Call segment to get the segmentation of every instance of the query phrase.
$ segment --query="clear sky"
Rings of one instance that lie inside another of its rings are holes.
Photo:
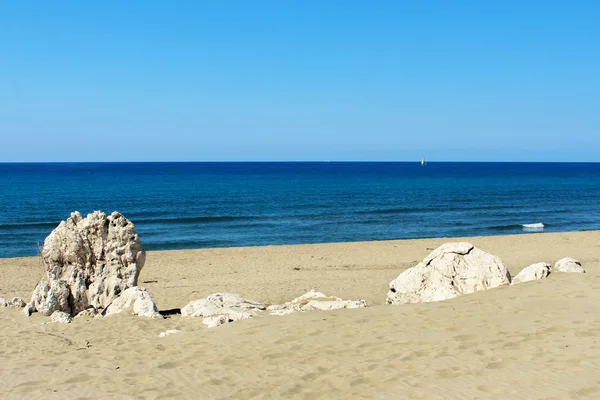
[[[308,1],[18,1],[0,1],[0,161],[112,161],[315,160],[405,160],[558,161],[600,161],[600,1]]]

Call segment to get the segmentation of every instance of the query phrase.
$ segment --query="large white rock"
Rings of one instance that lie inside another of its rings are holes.
[[[163,319],[163,316],[158,311],[158,310],[150,295],[145,288],[136,286],[127,289],[104,310],[103,315],[108,316],[122,312],[125,309],[131,309],[132,314],[146,317]]]
[[[265,310],[266,306],[256,301],[245,299],[236,294],[226,293],[216,293],[204,299],[195,300],[190,302],[180,310],[183,317],[205,317],[202,322],[211,327],[218,326],[222,324],[252,317],[256,315],[256,311]]]
[[[581,262],[575,259],[570,257],[566,257],[556,262],[554,268],[554,272],[577,273],[587,273],[582,266]]]
[[[271,315],[286,315],[295,312],[300,312],[316,310],[333,310],[347,308],[360,308],[368,306],[364,300],[344,300],[338,297],[329,296],[315,290],[311,290],[305,294],[286,303],[279,305],[272,305],[268,307]]]
[[[387,304],[397,304],[442,301],[462,295],[510,284],[510,274],[499,258],[481,250],[470,243],[462,242],[444,244],[428,255],[423,261],[401,273],[397,278],[390,282],[390,289],[387,296]]]
[[[27,316],[36,311],[49,316],[58,309],[73,316],[92,306],[97,309],[105,307],[118,297],[126,289],[137,285],[137,281],[145,260],[145,253],[133,224],[116,211],[109,216],[98,210],[84,218],[77,212],[72,213],[70,217],[58,225],[45,240],[41,254],[45,265],[46,277],[35,288],[30,302],[25,309]]]
[[[512,280],[512,284],[522,283],[524,282],[546,278],[551,272],[551,268],[550,264],[544,262],[540,262],[529,266],[520,271]]]

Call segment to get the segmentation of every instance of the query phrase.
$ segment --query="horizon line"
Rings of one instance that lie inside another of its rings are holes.
[[[209,161],[195,160],[162,160],[160,161],[152,160],[146,161],[0,161],[0,164],[119,164],[166,163],[233,163],[421,163],[421,160],[213,160]],[[497,161],[473,160],[467,161],[445,160],[426,160],[426,164],[433,163],[532,163],[553,163],[576,164],[595,164],[600,163],[600,161],[521,161],[517,160],[507,161]]]

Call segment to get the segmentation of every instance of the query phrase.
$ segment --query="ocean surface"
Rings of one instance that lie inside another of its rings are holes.
[[[600,230],[600,163],[457,163],[431,162],[422,167],[419,162],[261,162],[239,163],[0,163],[0,257],[33,256],[54,227],[76,209],[84,215],[97,209],[109,213],[117,209],[134,223],[145,248],[150,250],[381,240],[391,239],[464,236],[587,230]]]

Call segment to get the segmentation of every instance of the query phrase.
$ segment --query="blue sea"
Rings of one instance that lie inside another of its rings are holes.
[[[76,209],[84,215],[95,210],[110,212],[117,209],[134,223],[147,250],[359,241],[436,237],[446,237],[588,230],[600,230],[600,163],[459,163],[431,162],[423,166],[417,162],[273,162],[197,163],[0,163],[0,257],[33,256],[54,227]],[[527,228],[522,225],[543,223],[544,228]]]

